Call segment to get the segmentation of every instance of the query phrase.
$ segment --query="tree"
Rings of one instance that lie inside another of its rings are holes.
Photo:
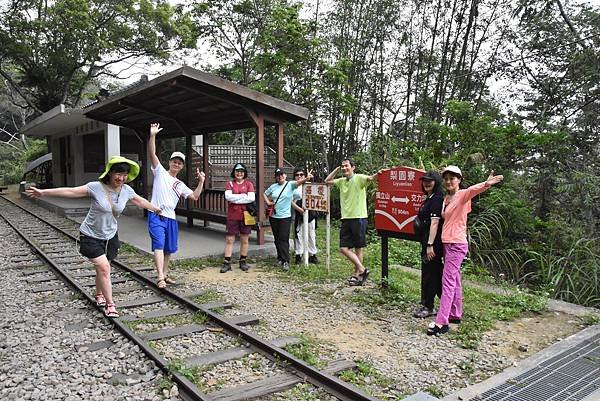
[[[161,0],[59,0],[50,3],[44,0],[26,0],[7,3],[2,9],[3,23],[0,27],[0,74],[11,88],[36,113],[43,113],[62,103],[71,106],[78,104],[88,83],[102,76],[115,76],[119,74],[109,70],[113,67],[133,64],[142,58],[167,59],[171,50],[195,46],[197,35],[193,28],[188,14],[180,7],[173,7]]]

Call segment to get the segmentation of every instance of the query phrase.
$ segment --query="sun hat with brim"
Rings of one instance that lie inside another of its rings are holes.
[[[446,173],[448,172],[458,176],[461,178],[462,178],[462,173],[459,167],[452,165],[450,165],[445,168],[442,173],[442,176]]]
[[[112,156],[107,163],[104,171],[99,177],[100,180],[104,178],[108,173],[113,165],[121,163],[125,163],[129,164],[130,168],[127,179],[127,183],[132,181],[138,176],[140,169],[139,165],[135,162],[131,160],[121,156]]]

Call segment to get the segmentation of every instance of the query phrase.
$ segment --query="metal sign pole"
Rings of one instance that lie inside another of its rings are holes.
[[[330,274],[330,208],[330,189],[328,186],[327,195],[327,204],[326,227],[326,266],[328,274]]]
[[[309,211],[306,207],[304,208],[303,219],[302,231],[303,232],[298,235],[302,235],[304,247],[303,248],[303,258],[304,266],[308,266],[308,259],[309,255],[308,248],[308,237]]]

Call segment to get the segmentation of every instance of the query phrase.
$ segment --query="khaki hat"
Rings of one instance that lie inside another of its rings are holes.
[[[186,157],[185,156],[182,152],[176,151],[172,153],[169,160],[173,159],[174,158],[179,158],[183,160],[181,161],[185,162]]]
[[[100,180],[106,176],[114,164],[125,163],[130,164],[130,169],[128,174],[127,183],[132,181],[136,178],[139,173],[140,169],[139,165],[135,162],[131,160],[121,156],[112,156],[109,160],[105,167],[104,171],[99,177]]]
[[[445,173],[449,172],[454,174],[462,178],[462,173],[459,167],[452,165],[448,165],[442,172],[442,177]]]

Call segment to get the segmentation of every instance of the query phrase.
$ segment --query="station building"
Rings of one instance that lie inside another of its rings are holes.
[[[224,187],[232,165],[237,162],[244,162],[249,168],[249,178],[255,183],[256,194],[261,194],[272,181],[271,171],[276,165],[292,168],[284,159],[284,125],[308,119],[308,109],[272,97],[190,67],[185,66],[151,80],[143,80],[105,98],[81,108],[70,108],[60,105],[29,122],[21,131],[24,135],[47,139],[52,160],[51,179],[53,186],[78,186],[97,179],[110,156],[121,155],[139,163],[142,167],[140,176],[130,184],[141,196],[150,197],[152,182],[152,176],[147,159],[146,149],[150,123],[158,121],[163,129],[157,138],[157,153],[164,164],[173,150],[183,151],[186,155],[185,176],[180,178],[191,187],[195,187],[192,171],[197,167],[206,172],[207,179],[201,199],[195,202],[181,201],[177,209],[177,214],[187,217],[189,225],[196,219],[219,222],[225,222],[226,206]],[[255,145],[247,146],[210,145],[211,134],[239,129],[253,129],[255,133]],[[261,196],[256,196],[260,219],[256,228],[259,245],[264,242],[263,225],[269,224],[264,217],[264,202]],[[265,146],[265,135],[274,135],[275,150]]]

